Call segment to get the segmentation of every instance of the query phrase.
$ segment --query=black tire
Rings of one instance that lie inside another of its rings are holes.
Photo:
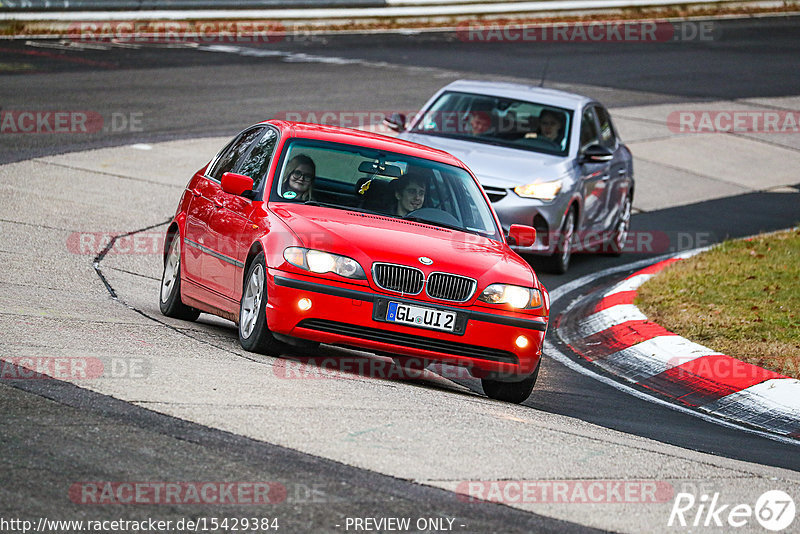
[[[266,287],[266,272],[265,257],[262,251],[250,265],[245,275],[239,315],[238,335],[241,346],[248,351],[271,355],[277,355],[287,348],[285,344],[275,339],[267,326],[266,313],[267,292]]]
[[[485,393],[489,398],[505,402],[519,404],[525,401],[530,395],[537,380],[541,362],[536,368],[534,372],[522,381],[514,382],[507,382],[484,378],[481,379],[482,387]]]
[[[571,207],[566,216],[558,238],[559,240],[553,254],[544,258],[545,262],[545,267],[547,271],[555,274],[563,274],[567,272],[572,253],[574,236],[577,226],[577,213],[574,207]]]
[[[180,241],[179,234],[175,233],[168,236],[167,253],[164,262],[164,267],[162,273],[159,307],[162,314],[168,317],[191,321],[195,321],[199,316],[201,312],[195,308],[185,305],[181,300],[180,255]]]
[[[631,216],[632,201],[630,196],[626,196],[620,216],[615,226],[611,236],[607,243],[605,248],[609,256],[617,257],[621,256],[624,250],[624,245],[630,230]]]

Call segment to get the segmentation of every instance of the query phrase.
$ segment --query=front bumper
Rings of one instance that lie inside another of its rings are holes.
[[[488,195],[505,231],[513,224],[520,224],[534,227],[537,232],[535,243],[529,247],[511,246],[515,251],[543,255],[548,255],[554,253],[563,223],[569,200],[567,195],[559,195],[552,202],[520,197],[511,189],[505,189],[497,187],[485,187]]]
[[[532,373],[539,361],[547,324],[546,317],[492,313],[485,308],[473,306],[458,307],[378,293],[367,287],[348,286],[331,281],[270,269],[268,279],[267,325],[272,332],[308,340],[442,362],[469,368],[477,373],[499,373],[513,375],[526,375]],[[375,320],[375,308],[380,302],[388,300],[454,311],[465,321],[463,333],[459,334],[420,328]],[[311,299],[312,305],[307,311],[301,311],[296,303],[303,298]],[[526,348],[519,348],[515,343],[520,334],[529,339]]]

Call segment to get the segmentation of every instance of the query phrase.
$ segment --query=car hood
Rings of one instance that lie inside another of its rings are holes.
[[[539,285],[536,277],[529,265],[503,243],[478,235],[379,215],[311,205],[278,203],[270,206],[272,211],[299,237],[303,246],[349,256],[358,261],[366,271],[370,271],[373,262],[384,262],[412,266],[420,269],[426,274],[436,271],[458,274],[477,279],[480,286],[501,282],[529,286]],[[420,256],[434,260],[431,266],[425,266],[419,260]]]
[[[466,164],[484,186],[508,188],[530,183],[551,181],[559,178],[566,170],[567,158],[540,153],[457,139],[413,133],[403,133],[400,137],[404,139],[445,151],[456,157]]]

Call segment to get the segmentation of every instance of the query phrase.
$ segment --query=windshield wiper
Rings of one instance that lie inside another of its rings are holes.
[[[345,207],[340,205],[330,203],[326,203],[314,200],[308,200],[303,203],[305,205],[318,206],[335,208],[339,208],[340,209]]]
[[[314,200],[309,200],[304,202],[305,205],[327,207],[349,211],[381,215],[387,216],[385,214],[377,211],[359,207],[329,203],[326,203]]]
[[[427,219],[422,217],[399,217],[376,211],[364,208],[327,203],[314,200],[308,200],[303,203],[305,205],[327,207],[363,213],[375,214],[380,216],[396,218],[407,221],[421,223],[473,234],[484,237],[488,237],[485,233],[475,230],[469,229],[459,225]]]
[[[420,217],[415,217],[399,217],[403,220],[427,224],[429,225],[442,227],[445,228],[474,234],[483,236],[485,234],[472,230],[468,229],[459,225],[451,224],[438,221],[434,221]]]

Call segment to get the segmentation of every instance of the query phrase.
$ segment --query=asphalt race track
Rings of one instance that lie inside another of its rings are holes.
[[[5,128],[0,136],[0,221],[2,357],[59,357],[99,359],[117,374],[86,381],[10,379],[20,369],[5,364],[0,380],[0,531],[13,531],[2,519],[97,520],[277,518],[281,532],[393,531],[389,526],[359,529],[354,518],[411,518],[411,532],[690,532],[690,527],[667,526],[675,494],[719,495],[719,503],[753,505],[766,490],[784,490],[800,505],[800,446],[725,427],[626,394],[547,358],[532,396],[520,407],[487,400],[478,381],[432,371],[419,380],[385,380],[348,372],[334,377],[287,379],[293,362],[243,352],[231,323],[203,315],[196,324],[162,318],[156,305],[161,267],[156,242],[187,180],[229,137],[255,121],[292,112],[340,114],[416,109],[442,84],[463,77],[515,80],[555,87],[590,94],[607,103],[636,159],[637,196],[633,230],[664,237],[663,248],[644,248],[618,258],[577,254],[567,276],[541,275],[550,291],[582,276],[681,249],[793,226],[800,221],[800,179],[794,170],[800,158],[800,134],[778,136],[717,134],[704,140],[671,135],[661,119],[674,109],[798,109],[800,18],[715,21],[711,40],[661,43],[466,43],[452,33],[352,36],[288,35],[282,43],[203,46],[84,47],[48,39],[0,41],[0,112],[79,111],[103,118],[93,133],[14,133]],[[276,501],[265,504],[172,502],[98,505],[86,501],[89,484],[269,483]],[[505,495],[501,503],[473,502],[459,495],[470,481],[535,481],[549,488],[595,482],[637,490],[643,482],[658,488],[656,499],[527,500]],[[577,296],[608,286],[627,274],[625,270],[564,295],[552,308],[553,320]],[[80,239],[127,233],[142,238],[137,249],[122,237],[106,252]],[[323,346],[318,356],[365,358],[361,353]],[[756,519],[735,532],[764,532]],[[726,161],[741,174],[726,178]],[[51,532],[72,532],[77,527],[48,528]],[[692,532],[721,531],[699,525]]]

